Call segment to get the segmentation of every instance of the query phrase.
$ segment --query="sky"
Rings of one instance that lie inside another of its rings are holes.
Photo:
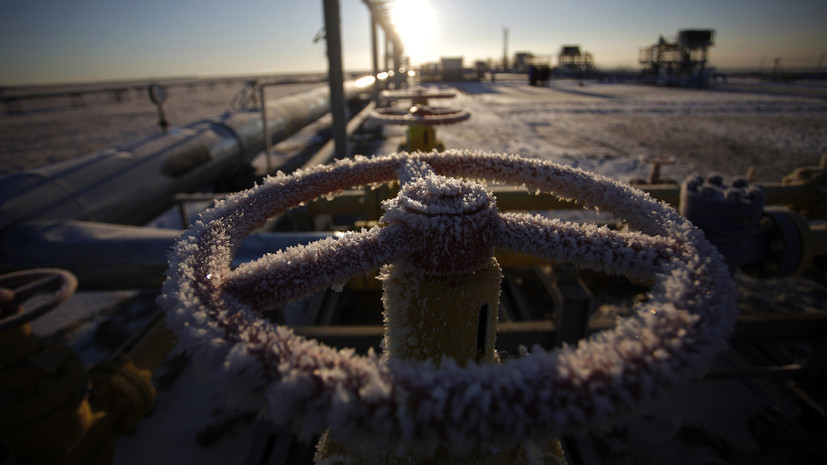
[[[324,41],[313,40],[323,26],[322,0],[0,0],[0,85],[40,84],[171,77],[203,77],[326,71],[327,65]],[[477,59],[502,59],[504,27],[508,29],[508,56],[520,51],[556,56],[562,45],[575,44],[592,53],[597,67],[637,69],[639,48],[655,43],[660,35],[673,39],[680,29],[716,29],[715,44],[709,51],[710,65],[723,69],[770,67],[777,56],[784,67],[827,67],[827,0],[507,0],[412,0],[416,7],[407,9],[399,23],[412,64],[438,61],[441,56],[463,56],[467,66]],[[369,14],[362,0],[340,0],[344,69],[358,71],[371,69]]]

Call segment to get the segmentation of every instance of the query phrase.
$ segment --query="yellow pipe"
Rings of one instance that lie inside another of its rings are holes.
[[[435,128],[432,126],[409,125],[407,130],[406,139],[407,145],[406,150],[410,152],[419,151],[426,152],[430,152],[434,150],[440,150],[443,148],[437,138]]]
[[[468,362],[489,363],[496,362],[495,341],[497,325],[497,313],[502,272],[496,260],[492,258],[488,265],[473,272],[455,276],[439,277],[425,275],[421,271],[395,266],[381,276],[384,290],[382,299],[385,310],[385,348],[390,359],[430,360],[438,365],[444,356],[451,358],[461,366],[465,366]]]

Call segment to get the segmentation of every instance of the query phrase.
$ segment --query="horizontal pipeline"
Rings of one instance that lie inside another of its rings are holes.
[[[42,220],[19,223],[9,227],[0,243],[0,273],[29,268],[62,268],[76,274],[81,290],[137,289],[157,287],[162,285],[168,265],[167,253],[181,234],[179,230],[77,221],[55,221]],[[249,236],[242,244],[235,256],[235,264],[252,261],[269,252],[330,237],[335,232],[280,233],[267,232],[257,232]]]
[[[36,169],[23,171],[0,177],[0,233],[12,224],[30,220],[72,220],[122,224],[142,225],[172,206],[174,194],[200,189],[222,176],[243,170],[266,147],[260,110],[224,114],[212,119],[197,121],[188,125],[79,158]],[[330,105],[328,88],[324,87],[312,91],[266,102],[268,128],[273,142],[281,141],[327,113]],[[345,84],[346,100],[355,100],[363,90],[351,82]]]
[[[526,189],[514,187],[496,187],[492,189],[499,210],[511,210],[534,211],[579,209],[583,208],[582,204],[572,201],[564,200],[551,193],[530,193]],[[768,205],[787,205],[796,210],[805,210],[826,200],[825,195],[814,184],[792,185],[782,185],[778,183],[763,183]],[[348,215],[364,213],[369,203],[384,200],[384,198],[374,199],[370,193],[366,194],[364,190],[347,190],[330,199],[321,198],[308,205],[308,213],[313,214],[337,214]],[[633,186],[678,209],[680,198],[680,186],[654,184]]]

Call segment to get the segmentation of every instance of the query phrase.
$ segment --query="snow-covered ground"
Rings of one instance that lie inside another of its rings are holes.
[[[802,165],[816,165],[827,150],[827,83],[803,83],[771,86],[757,81],[706,90],[677,89],[626,84],[553,80],[549,88],[529,87],[523,81],[457,83],[458,97],[434,104],[464,107],[473,113],[469,121],[437,129],[446,147],[513,153],[554,160],[626,181],[645,177],[650,167],[638,159],[643,153],[674,156],[677,163],[663,168],[663,177],[680,180],[691,173],[719,172],[729,176],[743,175],[751,166],[756,169],[755,180],[779,181],[781,176]],[[603,452],[603,463],[627,464],[774,463],[807,463],[800,453],[808,438],[788,438],[798,432],[781,414],[793,412],[794,406],[775,404],[781,396],[765,399],[766,391],[755,387],[762,382],[732,380],[695,382],[663,404],[621,428],[595,435],[592,439]],[[204,465],[242,462],[255,435],[255,423],[224,405],[222,394],[202,383],[186,364],[176,380],[161,387],[155,411],[141,423],[134,434],[117,440],[116,464],[146,463],[200,463]],[[106,147],[157,131],[155,107],[147,101],[134,99],[127,102],[92,101],[84,108],[75,109],[61,102],[16,116],[0,115],[0,173],[32,168]],[[104,355],[95,349],[96,321],[129,302],[152,306],[152,296],[131,292],[113,293],[79,293],[65,308],[88,310],[57,311],[34,325],[40,334],[60,334],[75,342],[89,364]],[[740,277],[741,305],[748,309],[754,297],[770,295],[775,310],[827,312],[827,289],[811,280],[759,281]],[[217,88],[173,91],[166,107],[168,119],[176,126],[225,112],[235,88]],[[316,83],[272,88],[287,94],[318,87]],[[174,371],[171,365],[162,367],[158,375]],[[388,129],[387,134],[400,135],[402,130]]]
[[[664,168],[665,175],[681,179],[688,173],[717,171],[727,175],[744,175],[750,166],[756,169],[756,180],[780,181],[779,175],[806,164],[818,164],[821,154],[827,153],[827,85],[823,86],[821,95],[779,96],[768,91],[751,93],[727,91],[719,89],[701,90],[564,80],[552,81],[550,87],[530,87],[521,82],[495,83],[463,83],[457,86],[462,92],[458,99],[445,103],[469,108],[473,117],[464,124],[444,128],[439,134],[448,146],[522,154],[550,159],[621,179],[644,176],[648,167],[642,166],[637,157],[645,153],[676,157],[676,165]]]

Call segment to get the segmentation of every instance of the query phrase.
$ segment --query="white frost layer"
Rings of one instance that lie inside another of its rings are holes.
[[[264,184],[231,197],[206,213],[178,242],[171,256],[171,264],[160,301],[168,313],[168,322],[206,376],[235,396],[259,405],[278,423],[292,422],[303,435],[329,427],[335,438],[354,444],[369,442],[374,448],[400,444],[429,451],[441,444],[456,452],[512,445],[568,430],[600,425],[633,411],[640,402],[660,396],[667,387],[686,381],[722,347],[735,319],[734,286],[717,251],[703,238],[703,234],[669,207],[632,188],[601,176],[549,162],[481,152],[450,151],[442,153],[406,154],[342,161],[286,176],[270,177]],[[293,206],[345,188],[391,180],[404,160],[412,158],[426,162],[440,175],[502,181],[577,199],[587,206],[609,210],[640,232],[624,233],[522,215],[498,215],[499,225],[490,240],[496,245],[565,262],[647,278],[655,282],[647,300],[636,305],[636,315],[620,322],[614,330],[596,335],[573,346],[550,352],[535,348],[529,356],[500,365],[472,365],[463,370],[449,363],[381,362],[374,353],[365,358],[314,343],[259,318],[254,309],[263,305],[279,304],[407,256],[427,246],[427,236],[408,234],[401,228],[374,229],[276,253],[232,271],[230,266],[235,247],[254,229]]]

